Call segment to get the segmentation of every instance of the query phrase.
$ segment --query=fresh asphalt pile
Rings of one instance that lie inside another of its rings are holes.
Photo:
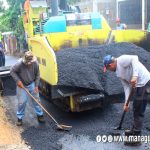
[[[58,66],[59,81],[58,84],[60,85],[80,87],[98,90],[106,92],[108,95],[121,94],[123,93],[123,89],[121,84],[119,80],[114,73],[111,72],[103,73],[103,57],[108,54],[109,54],[115,57],[119,57],[121,55],[126,54],[133,55],[137,55],[139,56],[139,60],[150,70],[150,63],[149,59],[150,57],[150,53],[142,48],[137,46],[133,44],[122,42],[124,43],[116,43],[107,45],[95,46],[82,47],[78,48],[74,48],[64,49],[56,53],[57,60]]]

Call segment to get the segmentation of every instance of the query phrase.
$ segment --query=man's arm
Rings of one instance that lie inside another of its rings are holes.
[[[124,111],[126,111],[127,113],[129,106],[127,105],[127,101],[129,97],[131,91],[131,87],[130,84],[125,81],[126,80],[121,79],[121,82],[123,86],[125,94],[125,99],[124,108],[123,106]]]
[[[16,63],[12,68],[11,67],[10,73],[13,78],[16,82],[19,87],[21,88],[25,87],[24,86],[21,80],[18,75],[19,70],[20,68],[21,62]]]
[[[19,70],[20,66],[20,62],[16,63],[12,68],[11,67],[10,74],[16,82],[21,81],[21,80],[18,75]]]
[[[129,95],[131,91],[131,85],[126,81],[122,79],[120,79],[124,89],[125,95],[125,104],[127,102]]]

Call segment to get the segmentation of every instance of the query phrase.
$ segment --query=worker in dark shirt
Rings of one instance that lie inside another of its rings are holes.
[[[26,53],[25,51],[25,56],[12,67],[10,73],[14,80],[16,81],[17,85],[17,89],[18,105],[17,116],[18,120],[17,125],[20,126],[22,125],[22,120],[24,116],[25,112],[25,109],[27,101],[30,97],[27,93],[23,88],[25,87],[34,97],[40,101],[38,87],[40,79],[39,66],[35,56],[34,57],[31,51],[27,51]],[[38,121],[42,123],[45,122],[43,115],[43,111],[42,110],[33,99],[32,101],[34,106]]]

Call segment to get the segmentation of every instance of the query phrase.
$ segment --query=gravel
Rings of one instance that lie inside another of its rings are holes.
[[[103,73],[103,57],[108,54],[115,56],[113,57],[117,57],[124,54],[137,55],[139,56],[139,60],[150,70],[150,63],[149,59],[150,57],[150,53],[142,48],[137,46],[133,44],[122,42],[124,43],[116,43],[107,45],[95,46],[82,47],[78,48],[74,48],[64,49],[56,53],[58,68],[59,78],[58,85],[73,86],[86,88],[93,89],[105,92],[109,95],[119,94],[123,94],[123,89],[121,83],[114,73],[112,72]]]

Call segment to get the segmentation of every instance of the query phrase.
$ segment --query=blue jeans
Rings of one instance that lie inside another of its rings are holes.
[[[22,119],[24,116],[26,106],[28,98],[29,99],[31,99],[34,106],[35,113],[39,116],[43,115],[43,111],[42,110],[38,105],[28,94],[25,90],[17,86],[17,90],[18,104],[17,117],[18,119]],[[29,85],[24,87],[27,89],[28,89],[28,90],[40,103],[40,100],[39,93],[35,93],[34,91],[35,87],[35,83],[34,82]]]

